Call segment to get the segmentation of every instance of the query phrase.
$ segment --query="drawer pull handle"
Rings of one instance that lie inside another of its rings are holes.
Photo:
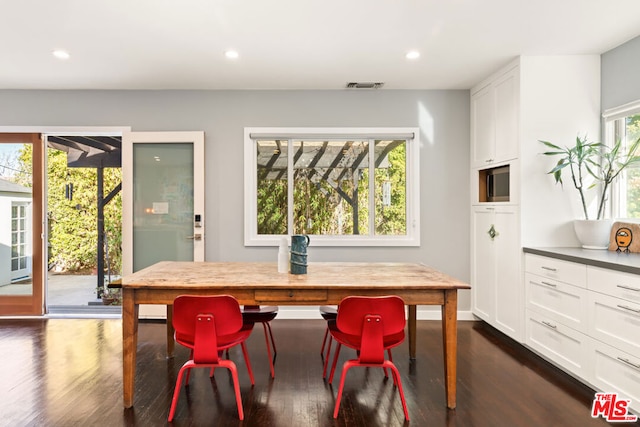
[[[545,270],[547,270],[553,272],[557,272],[557,269],[555,268],[543,266],[541,268]]]
[[[630,311],[635,313],[640,314],[640,309],[633,309],[633,308],[622,305],[617,305],[617,307],[625,310]]]
[[[558,286],[555,284],[543,281],[541,281],[541,284],[551,287],[555,288]]]
[[[626,290],[630,290],[636,292],[640,292],[640,288],[636,288],[628,286],[622,285],[617,285],[618,288],[621,288]]]
[[[550,328],[555,329],[557,328],[557,326],[545,321],[542,321],[541,323],[546,326]]]
[[[631,362],[627,359],[625,358],[617,357],[617,359],[624,363],[633,367],[637,369],[640,369],[640,365],[636,364],[635,364]]]

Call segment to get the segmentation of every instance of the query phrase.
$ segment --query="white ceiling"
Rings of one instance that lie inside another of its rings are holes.
[[[343,89],[347,82],[385,82],[384,89],[468,89],[492,71],[519,55],[600,54],[640,35],[640,0],[103,0],[0,0],[0,89]],[[51,55],[53,49],[66,49],[71,59],[61,61]],[[422,56],[416,61],[406,60],[405,53],[413,49],[419,50]],[[235,48],[241,56],[235,60],[225,59],[224,51]]]

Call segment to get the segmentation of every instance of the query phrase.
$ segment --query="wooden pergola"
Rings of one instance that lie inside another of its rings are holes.
[[[358,181],[360,176],[358,172],[369,167],[369,149],[367,141],[351,140],[301,140],[293,142],[293,160],[294,180],[303,176],[318,188],[323,181],[351,206],[353,214],[354,234],[358,234]],[[257,145],[257,163],[259,179],[276,180],[287,179],[288,167],[288,140],[281,140],[277,139],[265,140],[260,139]],[[405,140],[390,139],[376,141],[374,148],[374,167],[378,169],[389,168],[388,154],[399,145],[404,144]],[[347,179],[353,182],[353,194],[348,194],[344,191],[342,183]]]

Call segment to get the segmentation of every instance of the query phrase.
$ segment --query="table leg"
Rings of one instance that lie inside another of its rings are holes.
[[[457,289],[445,290],[444,301],[442,308],[442,326],[443,338],[444,360],[445,387],[447,407],[453,409],[456,407],[456,385],[457,353]]]
[[[123,401],[125,409],[133,406],[134,394],[134,386],[136,363],[137,340],[138,334],[138,323],[139,305],[134,303],[134,290],[123,288],[122,313],[123,343]]]
[[[417,314],[416,305],[408,305],[408,324],[409,346],[409,351],[410,359],[415,360],[416,358],[416,322]]]
[[[174,354],[175,343],[174,336],[174,331],[172,319],[173,319],[173,305],[166,305],[166,314],[167,322],[166,331],[167,337],[166,335],[167,341],[167,357],[172,358]]]

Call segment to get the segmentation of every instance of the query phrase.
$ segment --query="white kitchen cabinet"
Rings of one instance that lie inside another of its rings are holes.
[[[588,305],[587,270],[585,265],[532,254],[525,254],[525,300],[526,312],[525,341],[528,346],[566,370],[579,377],[585,377],[588,373],[590,339],[586,334],[588,330]]]
[[[519,342],[525,343],[525,283],[522,265],[522,246],[570,246],[578,244],[571,222],[575,218],[571,205],[565,201],[567,196],[546,172],[553,167],[546,156],[539,155],[544,149],[540,139],[559,143],[576,138],[576,131],[599,135],[600,55],[567,55],[519,57],[474,86],[470,94],[470,155],[471,262],[472,313]],[[540,305],[537,309],[540,313],[577,331],[586,331],[584,315],[564,320],[557,305],[552,305],[553,298],[564,299],[574,309],[584,312],[586,281],[585,265],[577,268],[582,272],[573,271],[570,264],[559,263],[557,271],[531,273],[582,288],[578,290],[561,285],[555,293],[537,288],[530,303]],[[495,180],[495,170],[509,170],[508,197],[504,197],[503,184],[499,198],[491,197],[491,176]],[[488,234],[492,224],[497,234],[492,240]]]
[[[525,342],[527,346],[584,382],[602,392],[617,392],[620,398],[631,399],[631,409],[638,412],[640,408],[640,275],[616,270],[616,255],[605,252],[593,252],[576,249],[560,248],[562,255],[585,253],[583,263],[579,257],[573,262],[530,253],[525,253],[525,303],[526,307]],[[632,257],[636,257],[640,266],[640,256],[634,254],[622,259],[627,270],[634,262]],[[611,263],[612,269],[602,267],[607,260]],[[591,259],[595,260],[598,266],[591,265]]]
[[[479,317],[488,322],[504,333],[518,341],[522,341],[522,282],[520,276],[520,247],[518,225],[518,206],[507,206],[481,205],[473,207],[472,218],[473,218],[472,253],[471,265],[472,269],[472,311]]]
[[[471,102],[471,150],[472,166],[481,168],[488,167],[517,158],[519,142],[518,136],[519,76],[517,63],[506,70],[502,70],[484,82],[472,89]]]

